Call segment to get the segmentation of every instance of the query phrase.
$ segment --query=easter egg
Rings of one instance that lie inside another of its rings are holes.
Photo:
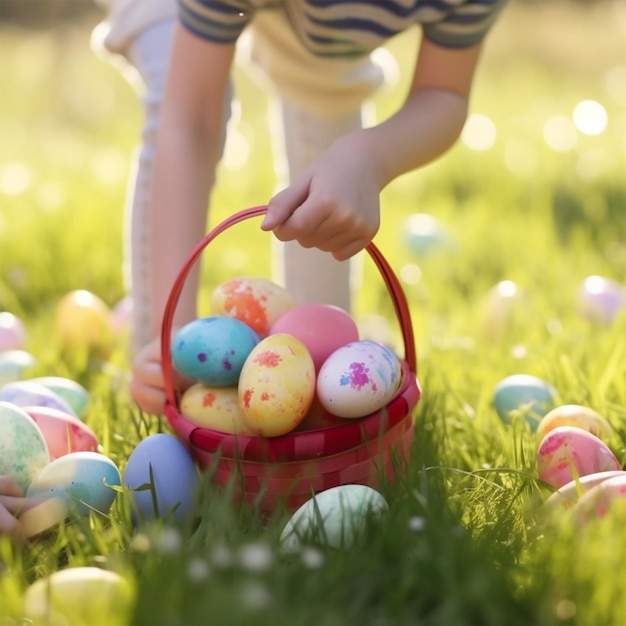
[[[199,475],[193,460],[185,446],[174,436],[164,433],[158,433],[149,436],[142,440],[131,453],[124,471],[123,480],[124,486],[131,490],[131,512],[134,522],[159,518],[183,521],[192,509],[199,492]]]
[[[384,407],[394,396],[400,383],[401,375],[401,364],[399,358],[390,348],[375,342],[365,340],[350,343],[338,349],[329,356],[322,366],[318,374],[316,387],[318,400],[326,410],[339,417],[346,418],[358,418],[372,413]]]
[[[259,337],[249,326],[237,319],[223,316],[211,316],[194,320],[182,327],[175,335],[172,345],[172,360],[177,370],[193,381],[219,387],[236,386],[244,363],[251,351],[259,343]]]
[[[129,623],[132,610],[133,594],[130,584],[120,575],[114,572],[95,567],[73,567],[57,571],[45,578],[41,578],[28,587],[24,595],[24,613],[27,619],[34,624],[85,626],[124,626]]]
[[[619,462],[608,446],[597,437],[583,429],[572,426],[559,426],[548,432],[539,445],[537,452],[537,466],[539,478],[557,489],[578,477],[600,472],[622,470]]]
[[[424,213],[416,213],[409,216],[402,224],[401,233],[407,248],[411,253],[417,256],[425,257],[448,246],[450,242],[450,237],[443,225],[434,216]]]
[[[59,376],[43,376],[41,377],[31,378],[29,382],[34,382],[44,386],[58,395],[68,404],[75,414],[79,416],[83,414],[87,407],[89,402],[89,392],[79,383],[71,379]]]
[[[239,403],[246,423],[251,430],[259,436],[273,437],[282,435],[296,428],[305,417],[313,401],[315,393],[315,368],[312,357],[302,342],[294,337],[284,334],[272,334],[260,341],[250,354],[242,369],[238,387]]]
[[[262,278],[245,276],[230,279],[217,286],[212,294],[210,302],[210,310],[213,315],[223,315],[238,319],[246,324],[255,331],[260,338],[267,336],[273,323],[288,310],[295,306],[293,298],[285,288],[271,281]]]
[[[579,500],[580,496],[603,481],[613,477],[622,475],[626,476],[626,472],[619,470],[614,470],[595,473],[582,476],[565,484],[550,495],[543,505],[545,510],[552,511],[559,508],[569,509]]]
[[[537,427],[536,435],[537,441],[541,441],[546,434],[553,429],[559,426],[574,426],[587,431],[606,442],[613,436],[613,429],[609,423],[597,412],[587,407],[573,404],[559,406],[551,410],[542,418]]]
[[[67,402],[58,394],[42,384],[28,380],[7,383],[0,388],[0,401],[9,402],[22,407],[27,406],[40,406],[53,408],[76,416],[75,412]]]
[[[109,316],[109,324],[114,335],[119,338],[128,336],[132,328],[133,306],[133,301],[131,296],[126,296],[116,303],[111,310]]]
[[[26,351],[22,350],[7,350],[0,353],[0,385],[21,380],[25,377],[27,371],[36,365],[37,361],[33,355]]]
[[[584,319],[594,323],[610,323],[621,313],[626,312],[626,287],[611,279],[600,276],[594,275],[586,278],[580,286],[577,293],[577,310]]]
[[[76,511],[82,515],[86,515],[93,510],[103,513],[107,513],[115,499],[117,492],[113,487],[119,487],[121,483],[120,473],[114,462],[100,453],[88,451],[68,453],[52,461],[42,469],[29,486],[26,494],[28,498],[49,497],[60,497],[65,499],[69,510]]]
[[[528,308],[526,296],[522,289],[512,280],[503,280],[494,285],[487,293],[483,303],[482,317],[483,335],[489,340],[498,340],[506,333],[510,331],[520,320],[528,320]]]
[[[297,338],[306,346],[314,361],[316,372],[320,369],[325,360],[338,348],[359,339],[359,331],[356,323],[348,313],[339,307],[327,304],[312,303],[294,307],[282,315],[270,328],[270,334],[288,334]]]
[[[580,524],[584,524],[588,523],[593,519],[600,519],[609,514],[614,508],[621,507],[622,513],[626,513],[626,472],[621,472],[620,475],[614,476],[602,481],[588,490],[585,494],[583,494],[573,508],[573,514],[576,521]]]
[[[288,551],[294,551],[308,543],[320,543],[326,546],[341,549],[350,549],[365,529],[368,518],[373,519],[382,517],[388,510],[388,505],[385,499],[378,491],[365,485],[347,484],[328,489],[317,494],[298,508],[284,527],[280,537],[281,546]]]
[[[229,387],[210,387],[200,383],[196,383],[185,390],[182,395],[179,404],[181,414],[201,426],[230,433],[250,435],[254,434],[245,422],[238,400],[238,390],[237,386]]]
[[[16,405],[6,402],[0,401],[0,475],[8,475],[25,491],[30,484],[44,467],[49,463],[50,459],[46,443],[40,429],[25,411]]]
[[[545,381],[535,376],[524,374],[517,374],[505,378],[498,383],[494,391],[493,402],[497,413],[504,423],[510,422],[514,414],[521,414],[535,431],[539,422],[547,412],[554,408],[557,396],[557,390]]]
[[[111,351],[111,343],[110,310],[104,301],[96,295],[87,290],[79,289],[70,292],[61,298],[57,306],[55,325],[56,335],[62,348],[70,352],[81,351],[91,351],[106,354]]]
[[[40,429],[46,442],[51,460],[72,452],[86,451],[97,452],[99,443],[96,435],[86,424],[72,414],[49,407],[26,406],[22,409],[30,416]]]
[[[25,348],[27,341],[26,330],[21,320],[13,314],[5,311],[0,313],[0,352],[11,350],[21,350]]]

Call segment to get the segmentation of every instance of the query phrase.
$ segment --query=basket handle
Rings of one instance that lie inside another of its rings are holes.
[[[165,307],[161,331],[161,348],[162,364],[167,401],[175,406],[176,398],[173,383],[173,368],[171,356],[171,335],[174,313],[187,277],[191,269],[207,245],[219,235],[231,227],[242,221],[265,214],[267,210],[267,204],[246,209],[231,215],[207,233],[195,247],[176,278]],[[390,295],[399,324],[402,335],[406,362],[413,373],[417,371],[416,351],[412,324],[407,300],[399,281],[389,264],[374,243],[370,242],[366,249],[379,271]]]

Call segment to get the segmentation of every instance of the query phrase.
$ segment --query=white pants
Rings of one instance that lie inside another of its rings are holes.
[[[250,29],[251,57],[276,98],[276,106],[269,108],[280,113],[283,131],[274,148],[278,157],[277,172],[284,172],[283,186],[297,177],[340,136],[363,125],[363,105],[383,81],[383,71],[369,57],[358,60],[335,60],[315,57],[302,47],[282,15],[273,11],[259,11]],[[148,249],[149,188],[154,158],[159,107],[162,99],[175,22],[169,19],[153,25],[134,40],[126,55],[143,82],[144,123],[141,144],[136,154],[127,197],[125,239],[125,281],[133,300],[133,352],[148,341]],[[350,310],[352,293],[355,287],[350,275],[361,275],[351,270],[356,261],[336,262],[330,254],[314,249],[305,249],[293,242],[284,244],[273,239],[273,279],[286,287],[298,302],[325,302]],[[224,108],[230,116],[230,105]]]

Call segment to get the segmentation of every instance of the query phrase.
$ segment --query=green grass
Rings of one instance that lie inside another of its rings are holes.
[[[539,506],[548,493],[536,480],[534,436],[523,423],[502,424],[491,404],[496,382],[513,373],[532,373],[554,384],[563,403],[581,403],[601,412],[620,434],[613,451],[626,462],[626,316],[607,326],[590,325],[576,313],[576,291],[586,276],[597,273],[623,282],[626,275],[625,93],[608,83],[610,69],[623,66],[624,17],[611,2],[512,5],[489,39],[475,87],[471,110],[493,120],[498,136],[489,151],[475,151],[460,142],[447,156],[421,171],[402,177],[382,194],[383,225],[376,241],[401,278],[411,308],[424,393],[415,413],[417,428],[411,463],[401,481],[383,490],[391,509],[384,521],[369,524],[364,539],[347,553],[320,548],[289,556],[278,550],[283,514],[263,525],[249,508],[233,508],[207,483],[198,513],[202,522],[167,533],[134,534],[125,497],[119,496],[108,518],[71,519],[25,547],[0,540],[0,624],[19,624],[23,591],[34,580],[64,567],[94,564],[119,571],[136,585],[133,624],[624,624],[626,537],[622,509],[581,531],[565,513],[546,520]],[[169,428],[165,422],[141,416],[125,392],[128,360],[121,346],[108,362],[64,360],[54,340],[54,305],[70,289],[87,288],[113,306],[122,296],[122,212],[130,155],[137,142],[141,118],[137,98],[115,69],[93,56],[87,45],[97,14],[86,21],[44,32],[0,24],[0,137],[0,309],[17,313],[27,323],[30,351],[39,359],[35,374],[63,374],[84,383],[93,398],[85,421],[98,433],[105,452],[121,469],[141,437]],[[275,186],[264,106],[244,108],[239,130],[249,143],[251,160],[241,170],[223,167],[214,193],[211,225],[235,210],[266,202]],[[205,293],[222,280],[239,272],[269,275],[268,239],[251,222],[225,235],[205,252]],[[574,150],[560,153],[548,147],[541,133],[550,116],[570,116],[577,102],[587,99],[601,101],[609,116],[607,131],[595,137],[578,133]],[[435,214],[451,235],[455,246],[424,258],[411,253],[403,243],[402,225],[415,212]],[[516,281],[526,299],[495,336],[485,308],[488,290],[504,279]],[[356,315],[381,314],[398,337],[389,299],[374,269],[367,263]],[[378,116],[383,118],[401,101],[408,79],[405,72],[400,82],[377,97]],[[409,69],[415,42],[408,33],[391,44],[402,68]],[[264,102],[262,92],[240,71],[235,82],[243,101]],[[239,555],[255,547],[268,557],[265,570],[249,569]]]

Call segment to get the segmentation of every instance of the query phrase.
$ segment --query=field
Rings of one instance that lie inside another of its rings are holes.
[[[132,624],[343,624],[620,625],[626,622],[626,507],[617,505],[607,516],[580,528],[565,510],[548,517],[540,506],[551,491],[537,479],[535,435],[523,417],[504,424],[493,407],[494,388],[505,376],[521,373],[538,376],[557,388],[559,404],[582,404],[602,414],[616,431],[610,446],[623,467],[626,462],[626,313],[607,323],[591,323],[579,313],[577,294],[586,277],[596,275],[626,282],[626,63],[622,48],[626,31],[625,2],[552,2],[512,2],[488,40],[474,89],[470,117],[460,142],[442,159],[395,182],[382,193],[383,225],[375,241],[399,276],[411,310],[423,395],[415,411],[416,433],[410,464],[402,480],[383,489],[390,506],[388,515],[367,525],[365,538],[348,551],[316,547],[288,556],[278,548],[284,513],[262,524],[252,510],[232,507],[207,483],[197,523],[136,534],[122,493],[108,515],[68,520],[24,546],[0,540],[0,625],[21,625],[23,591],[35,580],[63,568],[95,564],[121,573],[134,587]],[[75,22],[30,29],[0,20],[0,250],[0,309],[20,316],[28,328],[28,350],[38,359],[33,374],[67,376],[83,384],[92,397],[85,421],[98,434],[103,452],[123,470],[131,452],[145,435],[168,430],[166,421],[140,414],[126,391],[130,363],[122,343],[104,360],[85,354],[68,358],[55,336],[55,307],[64,293],[87,288],[112,307],[125,296],[122,274],[123,209],[131,157],[139,138],[142,114],[137,96],[115,68],[90,52],[88,36],[100,17],[95,11]],[[210,226],[237,210],[267,202],[275,187],[265,93],[238,67],[234,83],[242,105],[212,199]],[[226,234],[203,254],[204,295],[228,276],[247,273],[269,276],[268,238],[251,221]],[[363,284],[354,314],[363,326],[397,345],[400,339],[389,297],[375,269],[365,259]],[[405,93],[416,37],[411,31],[389,45],[401,71],[397,82],[376,96],[376,115],[381,120],[397,107]],[[428,253],[408,245],[407,219],[418,212],[436,217],[449,241]],[[498,304],[488,294],[504,280],[515,282],[520,296]]]

